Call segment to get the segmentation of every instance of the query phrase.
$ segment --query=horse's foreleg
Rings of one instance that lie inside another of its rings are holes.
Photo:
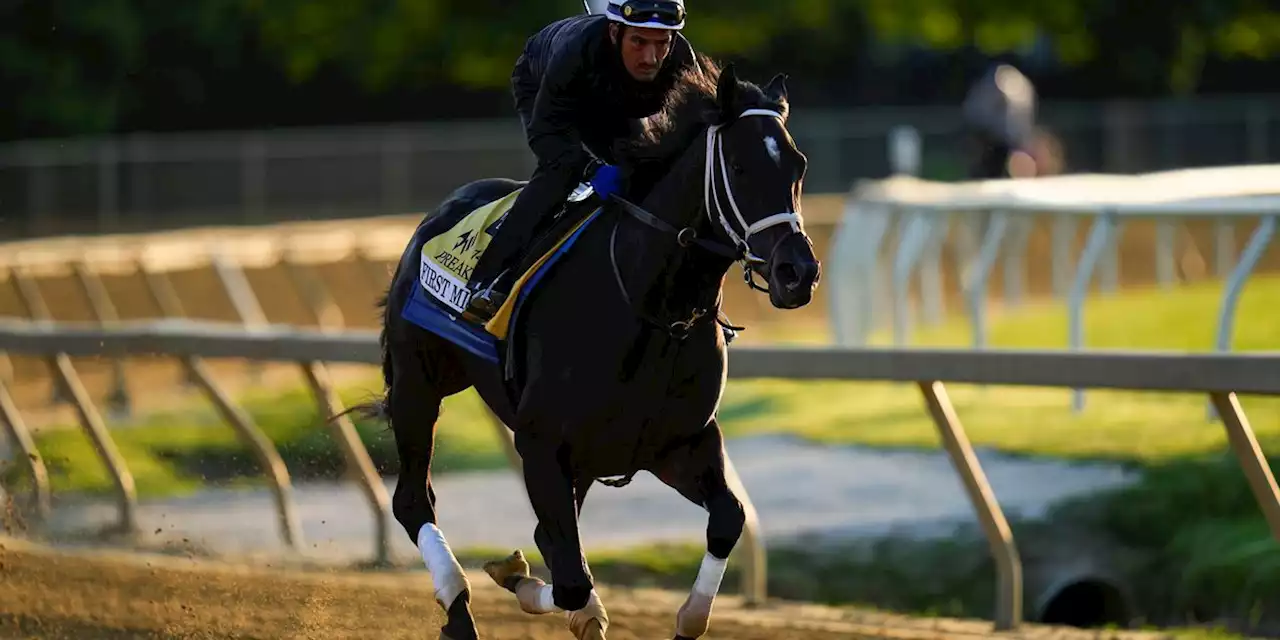
[[[745,522],[745,514],[741,502],[726,483],[722,432],[714,419],[686,451],[673,453],[659,470],[658,477],[694,503],[708,510],[707,549],[691,592],[677,614],[675,640],[691,640],[706,634],[712,609],[726,569],[727,559],[741,536]]]
[[[425,373],[424,363],[414,353],[402,355],[393,354],[394,377],[389,395],[391,423],[396,441],[400,469],[393,498],[393,513],[419,550],[433,582],[436,600],[447,614],[447,621],[441,631],[441,640],[475,640],[478,635],[470,608],[469,584],[461,567],[436,523],[435,494],[430,482],[430,470],[436,422],[439,416],[441,394]]]

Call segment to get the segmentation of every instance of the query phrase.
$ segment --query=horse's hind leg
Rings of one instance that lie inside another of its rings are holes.
[[[400,470],[393,498],[393,513],[421,553],[434,585],[436,599],[447,615],[447,621],[441,631],[441,640],[475,640],[478,635],[470,608],[470,587],[462,568],[436,524],[435,495],[430,480],[430,469],[434,443],[434,433],[442,399],[446,395],[438,376],[431,376],[417,344],[403,343],[392,344],[390,355],[393,373],[389,394],[389,412],[400,463]]]
[[[535,424],[516,430],[515,443],[524,463],[524,480],[538,523],[535,533],[535,540],[543,554],[552,577],[551,585],[529,576],[528,565],[519,551],[502,561],[488,563],[484,568],[496,582],[514,593],[523,611],[536,614],[564,611],[569,628],[578,640],[604,640],[608,624],[608,616],[593,585],[579,539],[577,514],[589,483],[586,479],[575,479],[565,447],[557,438],[530,434],[537,428]]]
[[[689,445],[676,450],[666,457],[655,471],[655,475],[688,499],[708,510],[707,549],[691,592],[677,615],[675,640],[691,640],[706,634],[713,605],[726,569],[727,559],[741,536],[745,522],[745,513],[739,499],[729,487],[725,478],[725,462],[722,431],[714,418]]]
[[[530,575],[529,565],[519,549],[503,560],[485,563],[484,569],[500,585],[515,594],[522,611],[533,614],[542,614],[562,610],[555,604],[553,587]],[[592,590],[585,606],[578,610],[566,612],[567,623],[578,640],[603,640],[608,623],[607,613],[596,592]],[[534,537],[535,541],[554,576],[553,559],[555,555],[553,540],[546,524],[540,521],[535,528]],[[590,478],[579,478],[573,483],[576,512],[580,515],[585,498],[594,480]]]

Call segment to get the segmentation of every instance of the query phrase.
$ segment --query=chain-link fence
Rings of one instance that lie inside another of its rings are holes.
[[[0,238],[14,238],[77,233],[108,233],[209,224],[238,224],[411,212],[430,209],[450,190],[467,181],[492,176],[527,178],[534,164],[514,116],[502,121],[439,122],[407,125],[160,135],[133,135],[110,138],[20,142],[0,145]],[[1067,172],[1139,172],[1179,167],[1268,162],[1280,156],[1280,95],[1242,98],[1042,105],[1039,121],[1060,143]],[[806,192],[846,192],[853,180],[889,174],[888,133],[899,124],[917,128],[923,141],[922,175],[938,179],[962,178],[966,162],[958,107],[884,108],[833,111],[807,110],[800,106],[794,110],[790,129],[810,161]]]

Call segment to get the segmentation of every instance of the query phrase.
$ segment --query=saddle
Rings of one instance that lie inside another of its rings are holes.
[[[420,289],[439,310],[447,313],[451,322],[465,324],[458,319],[470,300],[471,292],[467,286],[476,265],[522,190],[518,189],[497,200],[474,209],[442,232],[425,240],[421,249],[419,282]],[[506,338],[514,310],[544,269],[557,259],[600,207],[589,184],[582,183],[570,195],[562,207],[547,220],[542,221],[534,241],[524,253],[518,264],[518,276],[510,294],[498,312],[484,325],[484,331],[498,341]],[[414,317],[405,316],[430,330],[435,330]]]

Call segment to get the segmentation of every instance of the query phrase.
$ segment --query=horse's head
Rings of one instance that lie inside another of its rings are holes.
[[[763,88],[737,79],[732,63],[721,72],[716,87],[714,122],[706,133],[707,156],[703,179],[705,205],[713,227],[744,254],[744,273],[749,286],[769,293],[770,302],[777,308],[792,309],[809,304],[820,277],[820,264],[804,228],[799,205],[807,161],[785,128],[788,106],[784,75],[778,74]],[[768,283],[767,290],[755,284],[754,275],[762,276]]]

